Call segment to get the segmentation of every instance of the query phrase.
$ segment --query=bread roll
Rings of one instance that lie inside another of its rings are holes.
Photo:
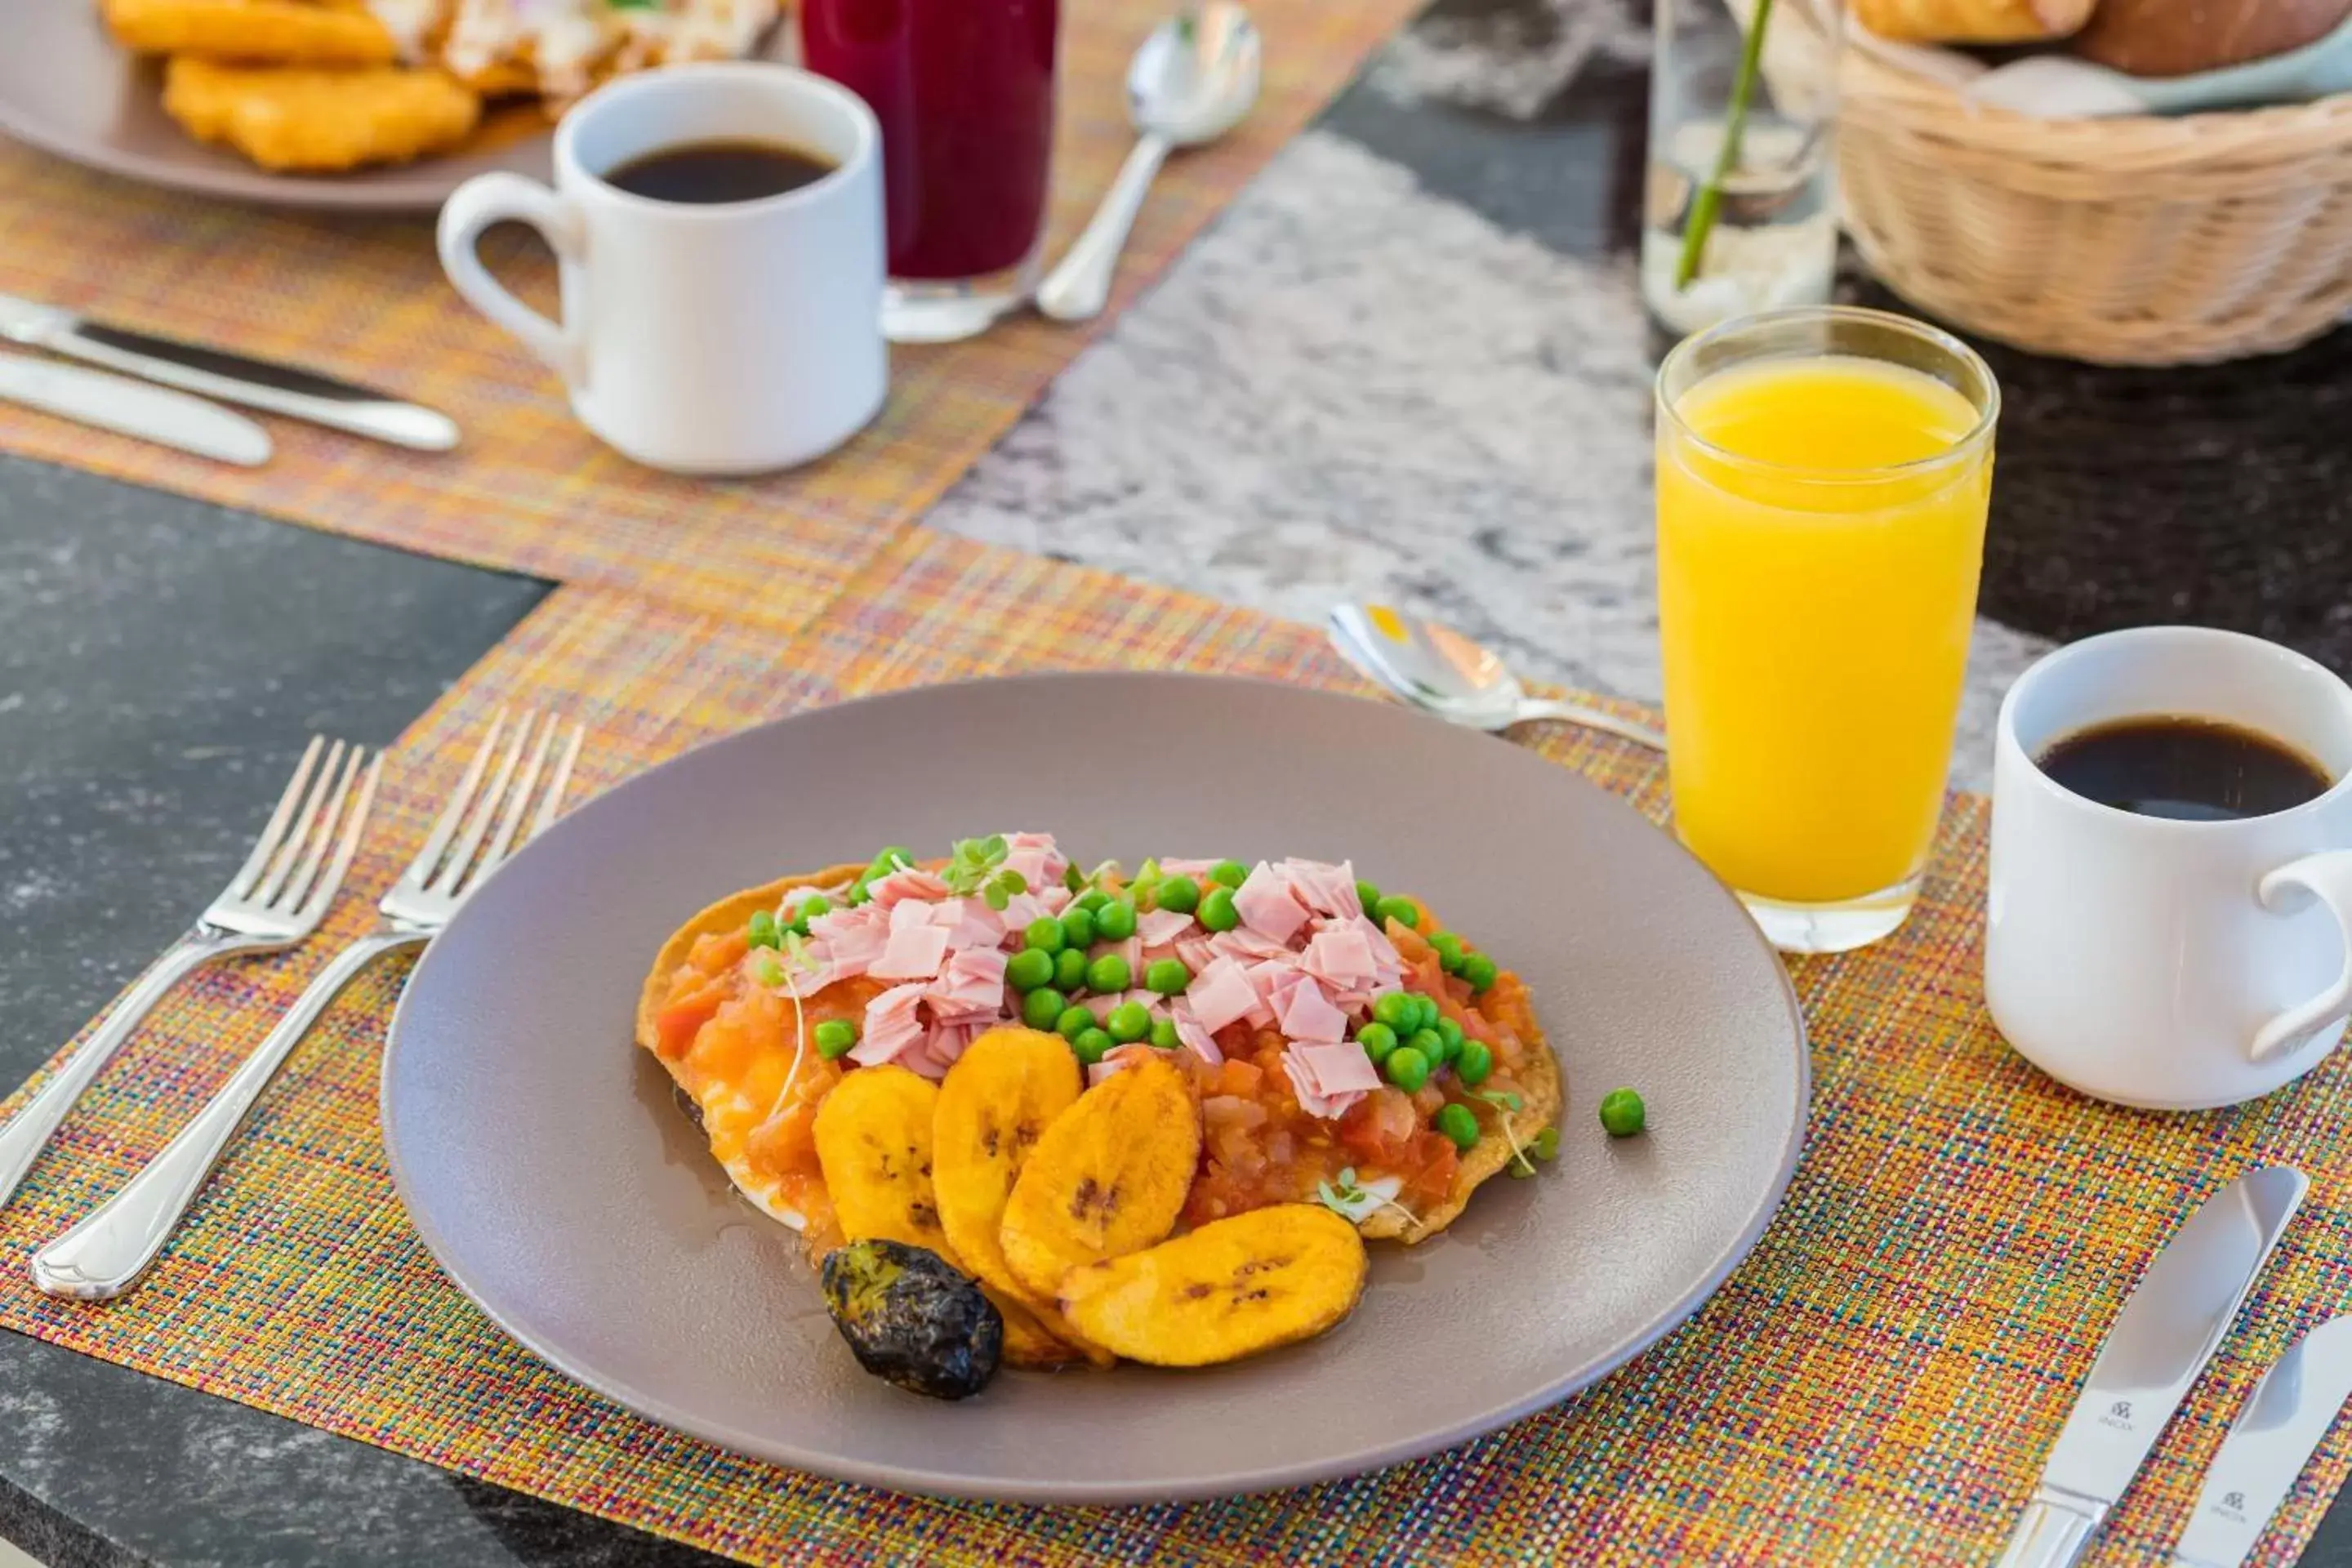
[[[1919,43],[2000,43],[2057,38],[2073,33],[2083,26],[2098,0],[1852,0],[1852,14],[1864,26],[1884,38]],[[2169,0],[2150,0],[2159,7]]]
[[[2352,0],[2101,0],[2099,11],[2074,44],[2076,51],[2090,59],[2137,77],[2169,77],[2191,74],[2265,58],[2300,47],[2327,34],[2352,14]]]

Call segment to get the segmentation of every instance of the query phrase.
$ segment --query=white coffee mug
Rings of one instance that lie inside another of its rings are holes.
[[[438,255],[454,286],[477,310],[520,340],[563,380],[574,412],[593,434],[628,457],[656,468],[697,474],[753,473],[803,463],[835,448],[874,417],[887,388],[887,351],[879,329],[886,253],[878,125],[869,108],[850,90],[796,68],[738,61],[683,66],[617,79],[568,111],[554,135],[555,190],[506,172],[475,177],[456,190],[439,214]],[[664,148],[721,139],[778,142],[835,165],[812,184],[761,199],[719,205],[662,202],[618,190],[602,176],[632,160]],[[536,226],[561,258],[562,322],[551,321],[516,299],[483,268],[476,250],[484,228],[509,218]]]
[[[2314,660],[2255,637],[2205,628],[2166,626],[2101,635],[2053,652],[2024,673],[2004,700],[1998,724],[1985,993],[1995,1024],[2015,1049],[2061,1082],[2101,1099],[2147,1109],[2190,1110],[2233,1104],[2270,1092],[2318,1065],[2342,1037],[2352,992],[2352,689]],[[2119,720],[2173,715],[2223,721],[2281,741],[2319,764],[2336,783],[2316,799],[2271,815],[2228,821],[2184,821],[2135,815],[2074,794],[2045,774],[2035,760],[2067,735]]]

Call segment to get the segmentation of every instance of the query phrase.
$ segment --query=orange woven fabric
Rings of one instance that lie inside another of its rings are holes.
[[[896,353],[891,398],[878,421],[831,458],[786,475],[725,483],[679,479],[640,468],[601,447],[573,421],[552,375],[461,301],[440,275],[427,222],[266,213],[144,189],[0,142],[0,290],[85,311],[109,321],[311,365],[413,397],[457,417],[467,439],[454,454],[418,455],[275,419],[278,457],[260,470],[235,469],[0,404],[0,447],[423,552],[563,580],[632,586],[692,604],[812,610],[992,445],[1087,340],[1090,331],[1019,317],[971,342]],[[1262,102],[1231,138],[1170,161],[1141,216],[1121,268],[1112,312],[1132,300],[1414,8],[1415,0],[1255,0],[1266,65]],[[1132,47],[1169,9],[1164,0],[1076,0],[1067,6],[1051,233],[1055,250],[1080,228],[1131,143],[1121,84]],[[492,264],[541,308],[551,309],[551,268],[512,247]]]
[[[29,1289],[22,1261],[155,1151],[252,1046],[333,947],[323,938],[285,960],[214,968],[175,992],[106,1074],[0,1221],[0,1325],[752,1563],[1070,1565],[1103,1562],[1349,1564],[1986,1562],[1998,1548],[2132,1279],[2199,1199],[2252,1163],[2287,1161],[2311,1173],[2314,1190],[2240,1322],[2092,1553],[2102,1565],[2158,1561],[2181,1527],[2201,1470],[2262,1365],[2352,1293],[2352,1070],[2341,1054],[2293,1089],[2229,1112],[2162,1117],[2103,1107],[2058,1088],[2006,1050],[1979,996],[1986,805],[1955,798],[1917,914],[1897,938],[1867,952],[1794,966],[1813,1038],[1814,1104],[1809,1143],[1785,1206],[1750,1258],[1690,1323],[1599,1386],[1481,1442],[1354,1481],[1222,1502],[1118,1510],[950,1504],[838,1484],[749,1461],[654,1426],[579,1387],[504,1339],[437,1271],[392,1193],[375,1124],[377,1060],[401,967],[380,967],[345,995],[268,1094],[143,1289],[103,1308],[56,1301]],[[1013,670],[1113,666],[1216,670],[1361,690],[1310,629],[1111,576],[919,531],[890,545],[804,626],[575,586],[552,597],[405,735],[331,936],[349,935],[423,836],[426,805],[448,785],[491,705],[551,704],[591,725],[578,795],[742,725],[883,689]],[[1664,784],[1654,756],[1600,737],[1555,731],[1543,751],[1662,816]],[[2254,1560],[2288,1564],[2352,1463],[2352,1434],[2338,1433],[2306,1473]]]

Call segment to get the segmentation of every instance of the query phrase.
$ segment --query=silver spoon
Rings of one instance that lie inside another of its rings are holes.
[[[1087,227],[1035,292],[1036,306],[1047,318],[1066,321],[1086,321],[1100,313],[1108,300],[1120,252],[1152,181],[1171,149],[1200,145],[1221,137],[1245,117],[1259,93],[1262,49],[1258,33],[1244,7],[1228,0],[1212,0],[1160,24],[1144,42],[1131,63],[1128,82],[1129,115],[1140,136]]]
[[[1368,678],[1405,702],[1448,721],[1495,732],[1517,723],[1542,721],[1566,722],[1602,731],[1664,752],[1665,737],[1642,725],[1589,707],[1531,697],[1517,678],[1492,652],[1438,622],[1410,617],[1388,605],[1343,604],[1330,611],[1328,631],[1334,647]]]

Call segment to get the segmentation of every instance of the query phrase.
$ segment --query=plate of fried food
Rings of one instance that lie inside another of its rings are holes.
[[[1748,1251],[1776,1210],[1801,1146],[1809,1085],[1803,1025],[1780,964],[1731,895],[1671,839],[1622,802],[1541,758],[1391,707],[1268,683],[1168,675],[1041,676],[933,688],[815,710],[690,752],[582,807],[512,859],[425,952],[393,1021],[382,1117],[396,1185],[432,1253],[497,1324],[559,1369],[656,1420],[741,1452],[843,1479],[946,1495],[1103,1503],[1228,1494],[1354,1473],[1462,1442],[1577,1392],[1690,1318]]]
[[[499,168],[548,177],[551,122],[572,100],[614,76],[681,61],[772,55],[787,48],[776,0],[37,0],[11,19],[11,44],[0,53],[0,132],[67,158],[146,183],[254,203],[381,211],[432,210],[468,176]]]

